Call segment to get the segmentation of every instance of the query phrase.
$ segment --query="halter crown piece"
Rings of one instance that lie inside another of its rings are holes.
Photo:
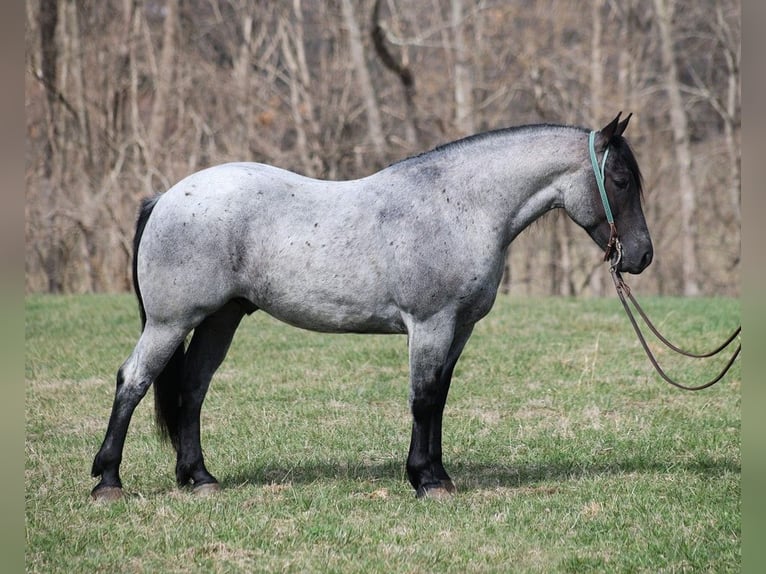
[[[589,149],[590,157],[595,177],[608,222],[610,226],[610,237],[605,252],[604,261],[610,260],[613,250],[616,249],[617,257],[611,265],[614,269],[619,263],[622,256],[622,246],[619,240],[615,223],[606,192],[604,181],[604,173],[606,161],[609,151],[609,147],[606,148],[600,166],[599,165],[595,149],[595,143],[596,131],[591,131],[589,135]]]

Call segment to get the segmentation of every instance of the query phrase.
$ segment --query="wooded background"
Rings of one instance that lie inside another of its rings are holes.
[[[645,212],[655,246],[655,261],[636,282],[642,293],[739,296],[740,285],[740,0],[538,0],[325,0],[28,0],[26,27],[26,288],[28,292],[97,292],[130,290],[130,261],[136,210],[141,198],[164,190],[193,171],[227,161],[260,161],[319,178],[344,179],[365,176],[395,161],[471,133],[514,125],[545,122],[601,127],[622,110],[634,114],[627,132],[645,177]],[[503,289],[517,294],[606,295],[609,279],[596,245],[559,210],[524,232],[511,246]]]

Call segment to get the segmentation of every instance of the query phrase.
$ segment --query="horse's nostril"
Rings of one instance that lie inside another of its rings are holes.
[[[651,250],[645,252],[642,257],[641,260],[641,268],[643,269],[647,267],[651,262],[653,257],[653,254]]]

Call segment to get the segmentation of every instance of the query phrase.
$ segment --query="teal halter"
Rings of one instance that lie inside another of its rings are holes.
[[[612,264],[613,269],[618,265],[622,257],[622,246],[619,240],[616,227],[605,188],[604,180],[605,178],[605,165],[609,150],[608,146],[604,153],[600,166],[599,167],[595,149],[595,141],[596,131],[591,131],[589,135],[589,150],[592,166],[602,202],[610,228],[610,238],[605,251],[604,261],[609,260],[615,248],[617,252],[617,258]]]

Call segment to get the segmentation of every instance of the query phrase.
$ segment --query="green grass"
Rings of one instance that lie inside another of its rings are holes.
[[[656,378],[616,300],[499,299],[492,313],[477,328],[457,368],[445,416],[445,463],[460,491],[449,501],[416,500],[403,471],[409,436],[405,337],[314,334],[289,327],[257,313],[243,322],[227,360],[216,375],[203,410],[203,444],[209,469],[220,479],[225,491],[211,498],[197,498],[173,485],[174,455],[154,437],[151,396],[138,406],[129,432],[121,471],[127,497],[109,506],[90,502],[90,464],[103,436],[113,394],[115,372],[133,346],[139,326],[132,296],[31,297],[26,303],[26,568],[31,572],[621,572],[735,572],[740,570],[740,364],[721,384],[700,393],[681,393]],[[674,341],[703,349],[722,339],[740,319],[737,300],[647,298],[644,307]],[[692,383],[708,377],[721,363],[703,366],[659,352],[670,373]]]

